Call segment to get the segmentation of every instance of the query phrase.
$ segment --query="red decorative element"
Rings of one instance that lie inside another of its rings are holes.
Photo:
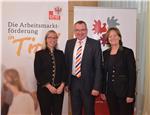
[[[61,12],[62,10],[63,9],[58,6],[54,8],[54,11],[57,12],[55,13],[59,15]]]
[[[100,20],[96,21],[97,20],[94,20],[95,24],[93,24],[94,28],[92,29],[94,32],[94,34],[100,34],[107,31],[106,24],[107,23],[103,23],[103,27]]]
[[[98,96],[97,98],[96,96],[95,105],[95,115],[110,115],[109,112],[107,102],[102,100],[100,96]]]
[[[58,6],[54,8],[52,9],[54,10],[50,10],[49,13],[49,20],[61,20],[60,12],[61,13],[62,12],[62,8]]]
[[[103,100],[102,100],[100,96],[98,96],[97,98],[96,96],[95,105],[95,115],[111,115],[109,113],[108,106],[107,102]],[[83,107],[82,114],[83,115],[84,115],[84,109]]]
[[[101,35],[103,36],[101,37],[100,38],[101,43],[104,47],[108,42],[106,38],[106,33]]]
[[[49,15],[53,15],[53,11],[49,11]]]

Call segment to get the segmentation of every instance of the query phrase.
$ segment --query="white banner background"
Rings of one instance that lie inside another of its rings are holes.
[[[100,39],[100,36],[101,38],[104,33],[105,35],[107,28],[108,30],[109,25],[116,25],[120,30],[122,35],[123,45],[128,47],[132,49],[133,49],[134,53],[136,52],[136,9],[114,9],[108,8],[90,7],[83,7],[78,6],[74,7],[74,22],[78,21],[79,20],[84,20],[87,24],[88,29],[88,33],[89,37],[95,38],[96,39]],[[102,46],[103,50],[106,49],[106,45]],[[99,19],[101,23],[101,24],[98,23],[96,24],[94,21],[98,22]],[[93,31],[94,26],[92,25],[97,25],[96,27]],[[97,31],[98,32],[94,33],[96,29]],[[109,20],[108,22],[106,21]],[[98,33],[100,34],[95,34]],[[115,18],[112,18],[113,17]],[[117,25],[118,24],[120,25]]]
[[[44,38],[47,31],[51,29],[53,29],[60,34],[58,42],[58,48],[62,50],[64,50],[65,44],[68,37],[68,3],[66,2],[3,2],[2,5],[2,71],[3,71],[8,68],[14,68],[18,70],[20,74],[23,85],[28,91],[32,92],[36,91],[36,82],[33,69],[34,55],[34,53],[36,49],[28,48],[39,43],[43,43]],[[63,115],[67,115],[68,113],[68,98],[66,93],[65,97],[63,109]],[[28,23],[29,24],[40,24],[49,25],[49,27],[29,27]],[[20,33],[18,29],[25,30],[32,30],[32,32],[24,32]],[[19,32],[15,32],[16,29]],[[38,50],[41,48],[39,46]],[[23,40],[22,42],[19,40]]]
[[[108,29],[108,27],[110,27],[114,26],[119,28],[122,35],[122,37],[123,45],[132,49],[133,50],[135,55],[136,55],[136,9],[113,9],[107,8],[91,7],[87,7],[78,6],[74,7],[74,22],[81,20],[85,21],[87,24],[88,32],[88,36],[99,40],[100,38],[101,45],[103,52],[106,48],[107,50],[106,41],[103,36],[106,32]],[[98,98],[97,97],[96,104],[96,108],[95,106],[96,111],[96,115],[104,115],[102,114],[108,115],[108,111],[106,103],[105,103]]]

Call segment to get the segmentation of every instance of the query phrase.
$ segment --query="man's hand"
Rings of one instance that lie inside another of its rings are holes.
[[[132,103],[134,100],[134,98],[128,97],[126,99],[127,104],[128,103]]]
[[[94,89],[93,89],[91,93],[92,96],[98,96],[99,95],[99,91]]]

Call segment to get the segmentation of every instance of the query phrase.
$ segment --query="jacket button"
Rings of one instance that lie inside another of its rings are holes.
[[[112,79],[112,83],[113,82],[116,80]]]
[[[115,70],[113,70],[113,73],[115,73]]]
[[[115,75],[112,75],[112,77],[115,77]]]

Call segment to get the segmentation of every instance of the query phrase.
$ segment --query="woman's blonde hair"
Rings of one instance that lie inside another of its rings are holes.
[[[46,41],[48,37],[49,34],[52,33],[56,34],[56,35],[58,39],[58,35],[57,32],[53,30],[50,30],[46,33],[44,41],[44,45],[43,49],[47,48],[47,41]],[[56,49],[57,47],[57,43],[55,47]]]
[[[26,92],[27,93],[29,92],[25,90],[22,85],[20,78],[20,76],[17,70],[15,69],[7,69],[6,71],[5,69],[4,76],[4,77],[8,76],[11,80],[9,83],[12,85],[17,87],[19,91]]]

